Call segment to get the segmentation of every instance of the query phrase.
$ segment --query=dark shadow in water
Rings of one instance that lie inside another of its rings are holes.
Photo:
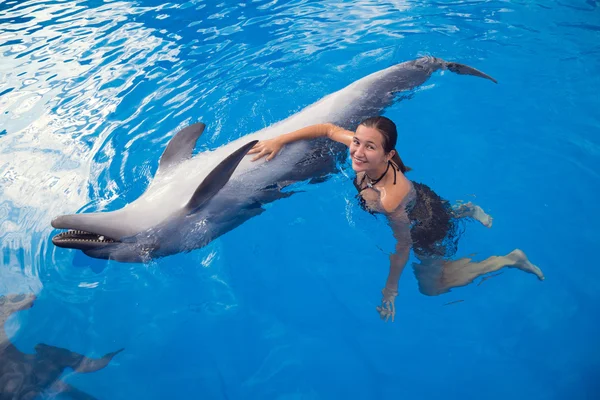
[[[23,353],[10,342],[4,330],[4,324],[12,313],[31,308],[35,299],[35,295],[29,294],[27,295],[14,295],[0,296],[0,399],[23,400],[32,400],[45,393],[62,393],[74,399],[86,400],[95,398],[64,382],[59,379],[65,369],[70,368],[77,373],[86,373],[98,371],[108,365],[114,356],[124,349],[109,353],[98,359],[89,358],[69,350],[40,343],[36,345],[34,354]]]

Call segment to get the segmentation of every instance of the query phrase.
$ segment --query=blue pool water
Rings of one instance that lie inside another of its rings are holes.
[[[45,343],[95,357],[125,347],[104,370],[85,375],[64,371],[63,380],[95,397],[105,399],[207,398],[212,399],[382,399],[597,399],[600,394],[600,301],[598,260],[600,214],[595,206],[600,190],[600,4],[597,0],[525,1],[312,1],[308,0],[202,1],[2,0],[0,10],[0,294],[34,292],[38,297],[34,308],[16,314],[5,326],[14,343],[23,353],[33,353],[35,344]],[[375,312],[388,271],[388,254],[395,245],[385,221],[360,210],[350,178],[342,174],[268,207],[268,211],[199,250],[161,259],[146,265],[98,261],[52,246],[50,219],[64,213],[117,209],[136,199],[151,181],[168,140],[180,127],[202,120],[208,126],[196,150],[211,149],[276,122],[369,73],[423,54],[473,65],[496,78],[500,84],[446,72],[436,74],[423,86],[385,112],[400,128],[398,148],[414,179],[428,184],[447,200],[475,201],[495,218],[492,230],[470,223],[461,239],[458,255],[482,258],[520,248],[546,273],[545,282],[515,270],[434,298],[420,294],[410,266],[401,277],[395,323],[383,323]]]

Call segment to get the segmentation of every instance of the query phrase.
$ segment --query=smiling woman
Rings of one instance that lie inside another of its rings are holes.
[[[398,280],[408,260],[411,246],[420,263],[413,266],[422,294],[433,296],[448,292],[453,288],[467,285],[480,276],[507,267],[516,268],[535,275],[542,281],[544,276],[541,270],[530,262],[523,251],[516,249],[505,256],[492,256],[480,262],[473,262],[468,258],[449,260],[457,250],[454,241],[456,234],[454,220],[462,218],[473,218],[491,228],[491,218],[478,206],[471,204],[462,204],[451,207],[426,185],[408,180],[403,174],[409,170],[404,164],[396,151],[397,133],[396,125],[387,117],[369,117],[360,123],[354,133],[333,124],[322,124],[310,126],[257,144],[249,153],[256,154],[253,161],[267,155],[270,161],[287,144],[302,140],[326,137],[349,147],[352,167],[356,174],[354,183],[359,192],[359,197],[366,210],[383,214],[387,217],[396,241],[395,253],[390,256],[390,270],[383,292],[382,304],[377,309],[382,319],[394,321],[395,311],[394,301],[398,293]]]

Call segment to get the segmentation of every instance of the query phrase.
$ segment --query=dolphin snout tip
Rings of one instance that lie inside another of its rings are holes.
[[[60,222],[63,216],[58,216],[54,218],[53,218],[51,222],[51,226],[54,228],[59,229],[61,228],[60,224],[61,226]]]

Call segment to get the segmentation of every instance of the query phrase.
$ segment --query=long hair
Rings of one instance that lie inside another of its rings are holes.
[[[381,116],[377,116],[373,117],[370,117],[362,121],[359,125],[375,129],[383,135],[383,147],[385,152],[388,153],[394,149],[395,153],[392,160],[398,167],[401,172],[405,173],[411,170],[411,168],[406,166],[400,157],[397,150],[395,150],[397,139],[397,129],[395,123],[387,117]]]

